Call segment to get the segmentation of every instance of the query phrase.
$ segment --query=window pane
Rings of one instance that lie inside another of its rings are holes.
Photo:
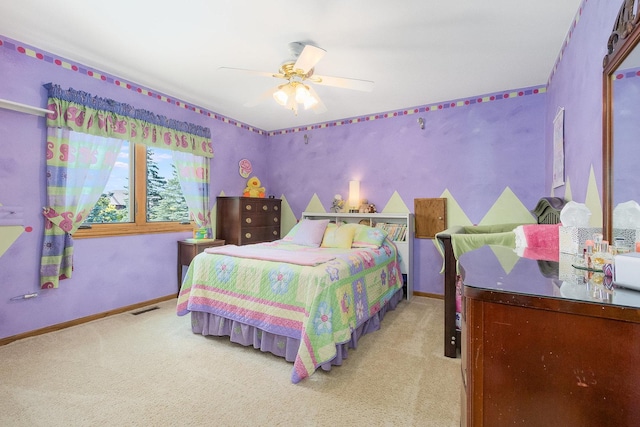
[[[130,199],[129,194],[132,172],[132,168],[130,150],[130,145],[128,141],[123,141],[122,147],[104,190],[101,196],[85,222],[90,224],[109,223],[125,223],[132,222],[132,218],[130,212]]]
[[[176,168],[173,163],[171,150],[154,148],[147,147],[146,153],[147,167],[147,222],[166,221],[189,222],[189,211],[181,189]]]

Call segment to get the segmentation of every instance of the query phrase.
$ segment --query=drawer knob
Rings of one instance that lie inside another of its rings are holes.
[[[275,223],[276,222],[277,223],[279,221],[277,217],[273,219]]]
[[[251,233],[247,232],[245,235],[246,238],[249,239],[251,238]]]
[[[246,220],[245,220],[247,224],[250,224],[252,222],[251,218],[246,218]]]
[[[274,236],[277,236],[278,234],[279,233],[275,230],[272,231],[274,232],[272,232]]]
[[[246,204],[245,209],[250,211],[252,208],[252,206],[251,205],[247,205]]]
[[[276,211],[280,210],[279,209],[279,208],[276,204],[276,207],[275,205],[273,209]]]
[[[267,211],[268,210],[268,206],[267,205],[263,205],[263,207],[262,207],[264,211]]]

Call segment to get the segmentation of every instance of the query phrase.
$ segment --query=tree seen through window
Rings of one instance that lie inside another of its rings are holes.
[[[146,198],[146,222],[189,222],[189,210],[183,195],[176,168],[171,159],[171,151],[148,147],[138,147],[132,154],[128,143],[123,145],[117,165],[112,172],[109,183],[87,219],[86,223],[93,224],[122,223],[135,222],[135,212],[131,208],[133,198],[130,193],[130,184],[133,180],[135,169],[141,167],[136,162],[135,152],[140,153],[140,148],[145,151],[146,175]]]

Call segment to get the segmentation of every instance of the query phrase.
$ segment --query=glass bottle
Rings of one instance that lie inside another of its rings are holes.
[[[613,263],[613,257],[609,250],[608,241],[604,240],[600,244],[597,251],[593,253],[592,260],[593,268],[597,270],[602,270],[604,265],[608,263]]]

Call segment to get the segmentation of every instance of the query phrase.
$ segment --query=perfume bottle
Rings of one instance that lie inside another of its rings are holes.
[[[592,254],[592,260],[593,268],[597,270],[602,270],[604,265],[613,263],[613,255],[610,253],[609,248],[608,241],[604,240],[600,243],[598,250]]]
[[[585,243],[585,247],[583,251],[584,262],[584,266],[588,269],[592,269],[593,267],[592,261],[594,244],[592,240],[587,240]]]
[[[601,250],[601,246],[603,242],[603,235],[600,233],[595,233],[593,236],[593,247],[594,245],[593,251],[594,253],[602,251]]]

